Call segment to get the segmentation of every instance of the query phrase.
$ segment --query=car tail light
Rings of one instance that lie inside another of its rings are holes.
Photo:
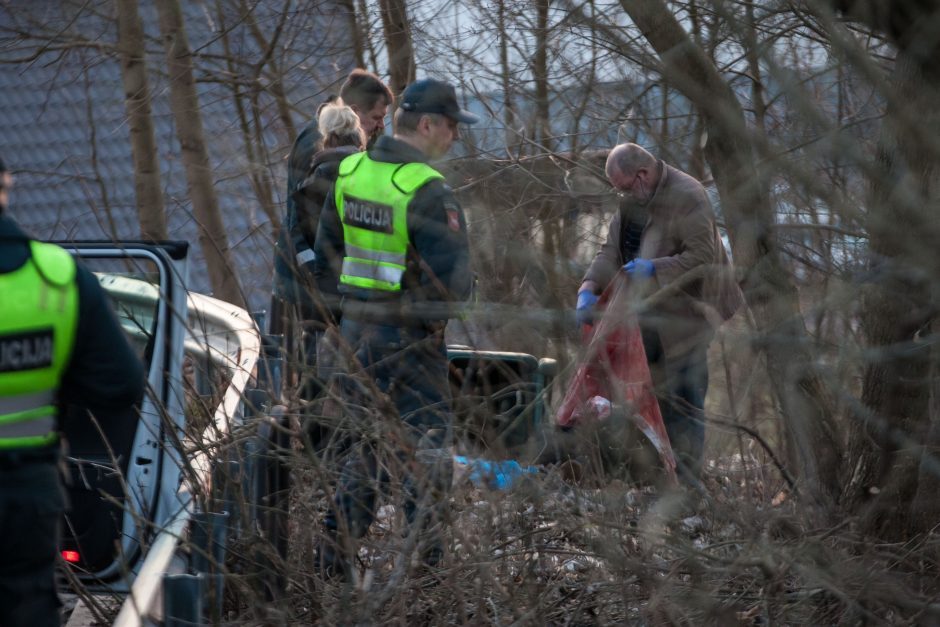
[[[76,563],[80,561],[80,555],[77,551],[71,550],[62,550],[61,553],[62,558],[67,562],[72,563]]]

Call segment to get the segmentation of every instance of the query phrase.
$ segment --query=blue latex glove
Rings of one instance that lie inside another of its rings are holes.
[[[455,456],[454,459],[457,463],[469,466],[470,471],[469,478],[474,485],[481,487],[485,486],[491,489],[504,490],[511,488],[523,475],[537,473],[538,469],[534,467],[523,467],[516,460],[496,461],[469,458],[462,456]]]
[[[649,260],[640,258],[636,258],[623,266],[623,270],[629,275],[636,278],[649,278],[655,275],[655,265]]]
[[[578,293],[576,312],[576,319],[579,327],[583,325],[593,323],[593,309],[598,301],[598,296],[589,290],[584,290]]]

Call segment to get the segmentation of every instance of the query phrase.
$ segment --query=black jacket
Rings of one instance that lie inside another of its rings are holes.
[[[417,191],[408,211],[408,230],[411,247],[408,259],[408,268],[403,279],[403,304],[413,316],[426,320],[443,320],[454,316],[452,303],[469,299],[472,285],[466,221],[463,212],[450,187],[441,180],[433,180]],[[329,193],[321,217],[315,244],[314,270],[317,277],[339,276],[345,248],[342,228],[335,202],[334,194]],[[380,162],[395,163],[429,162],[427,155],[408,144],[392,137],[382,136],[369,151],[370,158]],[[348,298],[356,300],[368,300],[379,295],[363,290],[357,290],[339,285],[339,290]]]
[[[311,249],[314,245],[321,212],[338,174],[339,163],[346,157],[357,152],[357,148],[353,146],[343,146],[318,151],[312,158],[308,174],[294,193],[294,203],[296,210],[299,227]]]
[[[290,303],[304,306],[310,299],[305,299],[306,289],[303,272],[310,270],[297,259],[297,255],[305,256],[309,249],[298,222],[295,193],[308,174],[312,157],[316,151],[316,145],[320,138],[316,118],[305,126],[293,145],[288,159],[286,209],[275,248],[273,293],[278,298]]]
[[[309,249],[314,250],[318,226],[323,207],[337,177],[340,162],[346,157],[359,151],[355,146],[343,146],[319,151],[313,156],[307,177],[302,181],[293,195],[293,200],[298,226]],[[334,275],[331,271],[335,264],[329,264],[326,271],[316,277],[316,294],[310,294],[313,302],[303,307],[303,312],[305,320],[326,321],[325,313],[328,311],[336,320],[339,315],[339,295],[337,287],[338,275]]]
[[[59,402],[74,404],[94,410],[118,409],[131,406],[141,400],[144,389],[144,371],[142,363],[131,347],[115,316],[108,300],[96,277],[78,262],[76,278],[79,304],[78,321],[72,355],[59,389]],[[0,274],[17,270],[28,260],[30,239],[10,217],[0,214]]]

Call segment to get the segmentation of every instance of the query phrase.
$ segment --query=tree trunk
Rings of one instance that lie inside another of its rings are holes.
[[[248,175],[258,203],[269,219],[272,236],[276,238],[281,225],[280,214],[273,199],[273,191],[267,164],[264,157],[266,153],[263,143],[258,141],[259,132],[252,133],[252,126],[249,121],[244,100],[248,98],[250,107],[256,102],[260,88],[260,67],[256,66],[256,71],[250,82],[251,98],[246,97],[244,86],[241,81],[233,80],[229,82],[243,144],[248,167]],[[231,48],[230,29],[226,24],[225,13],[220,1],[217,5],[217,17],[222,28],[221,37],[227,70],[232,77],[239,75]],[[292,144],[296,134],[291,123],[287,133]],[[262,34],[252,21],[253,30],[256,34],[256,42]]]
[[[763,346],[768,371],[785,425],[787,455],[791,470],[798,475],[802,486],[821,507],[830,504],[837,491],[836,471],[840,465],[840,451],[833,418],[833,403],[825,386],[813,368],[813,357],[808,348],[811,344],[799,310],[796,289],[788,272],[782,264],[777,244],[773,237],[774,212],[766,180],[756,166],[755,152],[740,104],[728,85],[701,49],[692,42],[667,6],[659,0],[636,3],[621,0],[621,5],[659,55],[663,65],[662,70],[672,85],[692,101],[703,115],[708,135],[705,153],[721,197],[738,268],[745,271],[743,286],[748,304],[754,312]]]
[[[378,57],[372,37],[370,36],[371,30],[371,23],[368,19],[368,8],[365,0],[355,0],[357,9],[357,15],[361,17],[362,21],[360,25],[361,29],[360,34],[365,50],[368,54],[369,64],[369,68],[373,73],[380,74],[380,69],[378,66]]]
[[[91,84],[92,80],[88,72],[82,72],[82,78],[85,93],[84,104],[85,119],[88,129],[89,159],[92,175],[90,180],[97,188],[100,195],[100,207],[89,195],[89,204],[92,214],[103,232],[106,232],[112,241],[119,241],[119,235],[113,213],[107,185],[101,171],[98,150],[97,130],[98,126],[94,116]]]
[[[829,6],[887,36],[898,48],[894,69],[882,90],[887,106],[868,215],[871,258],[871,281],[864,293],[862,318],[871,357],[863,378],[862,408],[856,428],[851,433],[852,472],[845,495],[847,508],[861,513],[864,530],[884,538],[902,540],[913,534],[934,529],[940,509],[935,499],[940,482],[940,463],[935,453],[940,442],[940,403],[937,382],[939,351],[929,339],[937,327],[940,261],[936,245],[940,232],[935,221],[940,210],[940,113],[936,107],[940,93],[940,39],[935,35],[940,6],[938,0],[832,0]]]
[[[353,57],[356,67],[365,68],[365,47],[363,43],[363,30],[360,26],[356,11],[354,0],[338,0],[339,7],[342,12],[346,22],[346,30],[350,34]]]
[[[535,141],[548,153],[554,152],[554,141],[551,124],[549,100],[548,69],[548,50],[549,30],[548,19],[550,4],[550,0],[537,0],[537,20],[535,32],[535,52],[532,71],[535,85],[536,111],[536,128]]]
[[[924,443],[925,447],[920,457],[917,489],[911,507],[911,529],[925,533],[934,529],[940,517],[940,501],[937,497],[940,492],[940,347],[934,340],[930,349],[930,363],[928,383],[928,404]],[[924,164],[929,167],[924,173],[924,192],[930,201],[924,208],[928,213],[927,218],[933,226],[940,211],[940,150],[936,143],[940,133],[940,113],[936,105],[940,96],[940,87],[935,77],[927,76],[927,85],[914,85],[920,92],[921,103],[925,103],[926,108],[922,109],[912,102],[913,109],[926,114],[923,119],[927,124],[926,133],[918,136],[920,142],[926,139],[928,150],[932,149]],[[940,276],[940,261],[937,250],[937,234],[922,233],[924,247],[934,254],[929,258],[933,263],[927,274],[934,280],[929,290],[931,318],[928,337],[935,338],[940,337],[940,305],[937,281]],[[939,70],[936,60],[927,64],[935,71]]]
[[[175,122],[187,179],[188,189],[199,231],[199,240],[205,259],[214,296],[247,309],[238,279],[234,272],[229,246],[218,203],[204,137],[202,121],[193,73],[192,57],[184,27],[179,0],[162,0],[157,3],[160,28],[165,47],[170,88],[170,103]]]
[[[412,43],[410,22],[407,14],[405,0],[379,0],[389,64],[390,86],[396,98],[402,93],[407,85],[414,81],[416,76],[416,70]]]
[[[758,38],[758,26],[755,19],[754,6],[753,0],[747,0],[745,7],[744,33],[746,49],[745,53],[750,77],[751,97],[754,115],[754,124],[761,134],[766,133],[766,106],[763,93],[764,87],[760,62],[760,44]]]
[[[506,149],[508,158],[518,157],[519,138],[515,120],[511,74],[508,51],[508,37],[506,17],[506,0],[497,0],[497,25],[499,41],[499,52],[502,88],[504,101],[503,115]]]
[[[877,174],[872,183],[872,197],[868,217],[873,279],[864,292],[862,319],[872,360],[864,373],[862,400],[864,408],[851,435],[851,450],[855,463],[846,494],[849,509],[864,511],[867,531],[882,537],[900,539],[912,531],[927,531],[903,525],[898,513],[907,511],[918,490],[918,470],[929,466],[922,458],[922,444],[927,442],[931,432],[930,407],[932,350],[931,343],[925,340],[938,307],[935,284],[940,270],[936,248],[938,233],[935,222],[938,213],[937,148],[933,145],[940,132],[940,118],[935,109],[940,92],[915,61],[901,49],[896,58],[891,87],[898,97],[889,98],[882,136]],[[927,482],[935,484],[936,477],[929,476]]]
[[[262,89],[262,74],[265,67],[270,68],[270,79],[265,90],[274,98],[279,118],[284,126],[289,145],[293,145],[297,135],[291,112],[291,107],[284,88],[284,73],[275,54],[279,47],[279,41],[291,13],[289,9],[292,0],[287,0],[269,40],[255,20],[253,9],[243,2],[241,4],[241,15],[259,49],[262,53],[254,65],[254,72],[250,80],[253,87],[253,93],[260,93]],[[220,6],[218,11],[220,23],[224,23],[224,14]],[[228,37],[227,29],[222,32]],[[271,214],[269,210],[265,208],[266,213]]]
[[[701,114],[693,110],[692,114],[694,118],[693,127],[693,134],[694,142],[691,146],[691,153],[689,157],[689,174],[701,181],[705,178],[704,142],[706,135],[705,124]],[[702,23],[695,2],[689,4],[689,16],[691,32],[694,43],[700,48],[704,50],[702,39]],[[709,56],[713,63],[713,58]]]
[[[138,12],[137,0],[116,0],[119,49],[134,170],[135,194],[140,225],[141,239],[156,241],[168,239],[161,181],[161,174],[152,118],[145,52],[143,27]]]

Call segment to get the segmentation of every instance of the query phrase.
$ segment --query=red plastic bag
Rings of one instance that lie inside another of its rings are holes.
[[[654,391],[640,331],[635,315],[627,313],[630,309],[627,278],[619,272],[601,297],[596,309],[594,326],[584,325],[583,340],[588,347],[555,417],[556,424],[562,428],[573,428],[588,421],[603,419],[603,400],[622,406],[632,406],[637,426],[657,450],[669,479],[674,482],[676,463]]]

